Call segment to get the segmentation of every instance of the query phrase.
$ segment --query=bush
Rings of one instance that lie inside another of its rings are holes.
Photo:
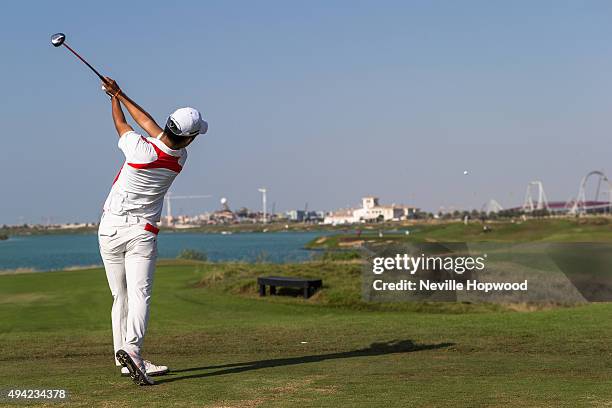
[[[265,251],[260,251],[257,255],[255,259],[255,263],[270,263],[271,261],[270,255]]]
[[[320,254],[316,257],[318,260],[325,261],[346,261],[353,260],[361,258],[361,254],[357,251],[353,250],[337,251],[326,251]]]
[[[0,241],[3,240],[7,240],[9,238],[8,235],[4,234],[0,234]]]
[[[197,250],[191,249],[183,249],[179,254],[177,257],[178,259],[193,260],[202,261],[206,261],[208,260],[207,255],[203,252]]]

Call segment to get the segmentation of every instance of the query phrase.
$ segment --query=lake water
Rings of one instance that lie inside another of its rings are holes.
[[[158,240],[159,258],[175,258],[182,249],[194,249],[205,253],[211,261],[231,260],[244,261],[254,261],[263,257],[268,261],[278,263],[309,260],[312,256],[312,251],[303,250],[305,244],[316,237],[325,234],[320,232],[243,233],[227,235],[194,233],[186,232],[182,233],[160,233]],[[98,251],[97,234],[82,235],[63,235],[16,236],[4,241],[0,241],[0,271],[24,268],[45,271],[81,266],[101,265],[102,261]]]

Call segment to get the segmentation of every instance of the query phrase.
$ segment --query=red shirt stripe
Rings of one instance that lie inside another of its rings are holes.
[[[158,147],[153,143],[152,143],[142,136],[141,136],[143,140],[150,144],[154,149],[156,153],[158,158],[154,161],[150,163],[145,163],[141,164],[135,163],[128,163],[128,165],[134,168],[139,169],[145,169],[164,168],[178,173],[182,170],[182,166],[178,163],[179,157],[173,156],[168,154],[164,152]]]

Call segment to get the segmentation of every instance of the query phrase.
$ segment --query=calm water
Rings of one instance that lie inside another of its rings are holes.
[[[208,259],[213,261],[226,260],[234,260],[253,261],[264,256],[266,260],[277,263],[307,260],[312,256],[312,252],[302,249],[307,242],[324,233],[318,232],[244,233],[228,235],[192,233],[160,233],[158,240],[158,249],[160,258],[175,258],[182,249],[193,249],[207,253]],[[98,251],[97,234],[89,235],[49,235],[12,237],[6,241],[0,241],[0,271],[21,268],[31,268],[41,271],[54,270],[77,266],[101,265],[102,261]]]

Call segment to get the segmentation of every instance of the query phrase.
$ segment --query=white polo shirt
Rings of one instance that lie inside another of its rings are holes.
[[[187,149],[172,150],[157,138],[145,137],[133,131],[128,131],[119,138],[118,146],[124,153],[126,160],[116,177],[110,192],[104,205],[104,212],[120,215],[129,215],[141,217],[151,222],[158,222],[161,218],[164,197],[175,178],[182,169],[187,158]]]

